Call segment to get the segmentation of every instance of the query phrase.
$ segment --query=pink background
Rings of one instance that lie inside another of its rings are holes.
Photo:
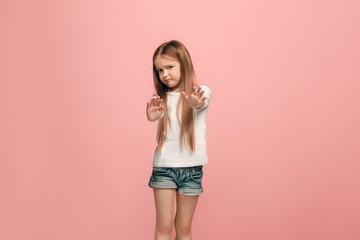
[[[204,167],[204,191],[199,200],[193,223],[193,239],[310,240],[360,239],[360,136],[360,82],[360,27],[360,5],[358,1],[309,1],[262,0],[246,1],[189,1],[129,1],[102,0],[94,1],[19,1],[1,0],[0,5],[0,122],[0,239],[68,240],[77,239],[154,239],[155,209],[152,191],[147,185],[151,172],[153,152],[156,146],[156,123],[147,122],[145,111],[146,103],[154,91],[152,79],[152,54],[159,44],[174,39],[183,42],[190,52],[200,84],[206,84],[214,91],[207,118],[207,136],[209,164]]]

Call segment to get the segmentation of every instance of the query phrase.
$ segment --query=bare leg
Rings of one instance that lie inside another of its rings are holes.
[[[191,240],[191,225],[199,195],[194,196],[190,196],[177,193],[177,210],[175,218],[176,240]]]
[[[175,189],[163,188],[153,188],[155,202],[156,210],[156,221],[155,236],[155,240],[170,240],[172,232],[173,227],[174,211]]]

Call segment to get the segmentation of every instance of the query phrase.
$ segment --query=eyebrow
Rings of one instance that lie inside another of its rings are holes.
[[[164,67],[172,65],[175,65],[173,64],[168,64],[164,66]],[[155,69],[159,69],[161,68],[157,68]]]

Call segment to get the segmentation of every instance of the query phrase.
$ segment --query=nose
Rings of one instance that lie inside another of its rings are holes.
[[[163,72],[163,76],[165,77],[168,76],[168,73],[165,69]]]

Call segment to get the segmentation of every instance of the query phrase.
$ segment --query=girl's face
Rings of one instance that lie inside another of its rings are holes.
[[[155,67],[158,72],[161,82],[168,86],[171,90],[169,91],[176,92],[180,92],[180,79],[181,77],[180,62],[173,58],[171,58],[167,56],[161,56],[159,55],[155,58],[154,63]]]

